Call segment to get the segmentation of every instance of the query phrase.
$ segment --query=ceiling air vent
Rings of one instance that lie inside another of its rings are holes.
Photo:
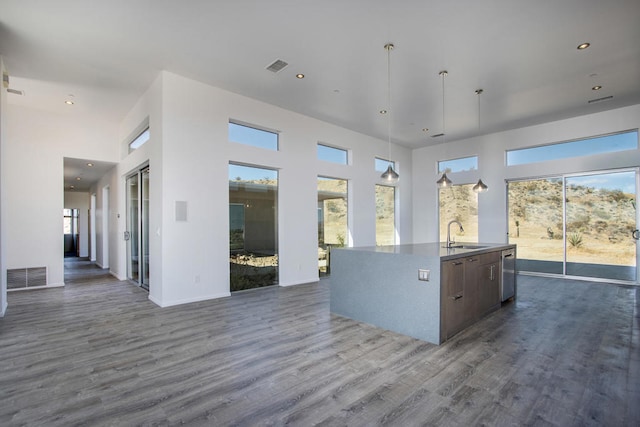
[[[10,93],[22,96],[23,94],[24,96],[24,91],[14,89],[10,88],[7,88],[7,92]]]
[[[276,73],[288,66],[288,63],[279,59],[278,59],[266,67],[266,69],[275,73]]]
[[[594,103],[601,102],[609,100],[613,98],[613,96],[608,96],[604,97],[590,100],[588,101],[589,105],[590,103]]]
[[[438,134],[433,135],[430,137],[434,138],[441,137],[445,135],[444,133],[440,133]]]

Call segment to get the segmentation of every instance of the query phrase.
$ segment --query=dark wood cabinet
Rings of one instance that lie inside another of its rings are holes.
[[[457,258],[441,262],[441,312],[440,341],[443,342],[470,325],[486,314],[500,307],[499,283],[500,271],[500,252],[491,252],[478,255]]]
[[[500,289],[499,285],[500,275],[500,254],[496,252],[481,255],[477,270],[477,316],[481,317],[490,312],[500,307]]]
[[[440,327],[441,342],[466,327],[465,326],[465,300],[464,296],[465,270],[464,260],[459,259],[441,262],[441,329]]]

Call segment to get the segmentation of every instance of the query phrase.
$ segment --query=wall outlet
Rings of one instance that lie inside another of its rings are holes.
[[[423,281],[429,281],[430,279],[430,270],[423,269],[419,269],[418,272],[418,280]]]

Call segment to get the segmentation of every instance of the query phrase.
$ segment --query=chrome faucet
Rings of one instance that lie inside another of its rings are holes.
[[[455,240],[451,240],[451,224],[455,223],[459,225],[459,230],[460,232],[464,232],[463,226],[460,222],[456,220],[453,220],[448,223],[447,228],[447,237],[446,248],[450,248],[455,244]]]

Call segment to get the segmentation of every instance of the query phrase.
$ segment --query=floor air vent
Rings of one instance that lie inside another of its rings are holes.
[[[37,267],[33,268],[7,269],[7,289],[22,289],[30,287],[38,287],[47,285],[47,267]]]

